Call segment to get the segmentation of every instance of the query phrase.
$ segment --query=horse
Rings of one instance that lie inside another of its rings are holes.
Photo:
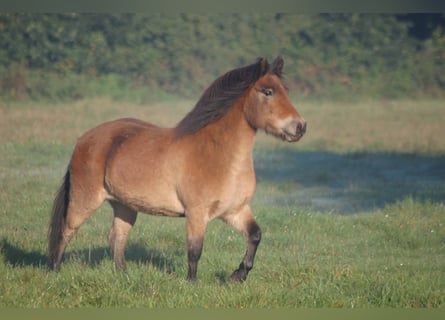
[[[63,182],[54,199],[48,233],[48,269],[59,270],[66,247],[80,226],[107,200],[111,205],[114,215],[108,238],[111,255],[117,270],[125,268],[124,252],[127,235],[135,223],[138,212],[169,217],[186,217],[186,244],[188,263],[188,281],[196,281],[198,262],[202,253],[205,230],[209,222],[219,218],[246,238],[247,249],[240,265],[231,275],[230,280],[243,282],[252,268],[257,249],[261,239],[261,230],[252,213],[250,202],[255,192],[256,182],[253,160],[253,146],[256,133],[259,129],[288,142],[297,142],[306,133],[306,122],[290,102],[287,89],[283,82],[283,59],[278,57],[271,63],[261,57],[252,64],[229,71],[218,78],[206,89],[192,110],[174,128],[164,128],[141,120],[130,118],[119,119],[101,124],[83,134],[75,146]]]

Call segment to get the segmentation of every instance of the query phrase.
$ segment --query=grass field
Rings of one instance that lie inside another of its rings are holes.
[[[104,121],[125,116],[139,117],[166,126],[173,126],[192,106],[194,102],[167,102],[149,105],[119,103],[102,98],[59,104],[17,103],[0,105],[0,307],[74,307],[83,306],[106,307],[233,307],[237,308],[274,307],[396,307],[409,308],[445,306],[445,110],[445,102],[436,100],[352,102],[348,104],[304,102],[295,105],[308,122],[308,134],[298,144],[286,144],[260,133],[254,151],[258,185],[252,206],[263,233],[263,240],[258,251],[255,267],[244,284],[229,284],[227,278],[240,261],[245,249],[244,239],[216,220],[208,227],[196,285],[186,282],[185,224],[183,219],[171,219],[141,215],[130,234],[126,254],[128,265],[126,273],[115,273],[105,239],[113,217],[110,207],[106,204],[82,227],[69,246],[60,273],[46,272],[46,234],[52,200],[64,173],[77,137],[87,129]]]

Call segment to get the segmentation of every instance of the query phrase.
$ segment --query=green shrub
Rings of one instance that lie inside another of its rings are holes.
[[[412,26],[409,20],[386,14],[330,14],[308,15],[286,14],[216,14],[202,15],[192,14],[170,15],[148,14],[23,14],[0,14],[0,96],[9,99],[75,99],[93,95],[108,95],[114,98],[141,101],[152,98],[159,92],[190,98],[198,95],[218,76],[229,69],[250,63],[261,55],[271,59],[280,54],[284,56],[288,83],[293,92],[300,96],[348,99],[352,96],[385,97],[392,98],[422,95],[443,96],[445,81],[445,35],[439,24],[425,39],[417,39],[410,32]]]

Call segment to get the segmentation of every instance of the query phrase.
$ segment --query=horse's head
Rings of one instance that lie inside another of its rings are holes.
[[[266,132],[289,142],[293,142],[297,141],[303,136],[306,131],[306,122],[295,109],[289,99],[287,90],[283,83],[281,78],[284,62],[281,57],[277,57],[272,64],[268,64],[267,59],[260,59],[258,63],[260,70],[260,77],[251,87],[247,93],[244,107],[244,111],[247,119],[252,127],[265,130]]]

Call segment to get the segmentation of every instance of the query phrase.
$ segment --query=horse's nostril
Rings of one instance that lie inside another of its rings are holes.
[[[299,121],[297,125],[297,131],[301,133],[302,134],[304,134],[306,131],[306,122],[304,121]]]

